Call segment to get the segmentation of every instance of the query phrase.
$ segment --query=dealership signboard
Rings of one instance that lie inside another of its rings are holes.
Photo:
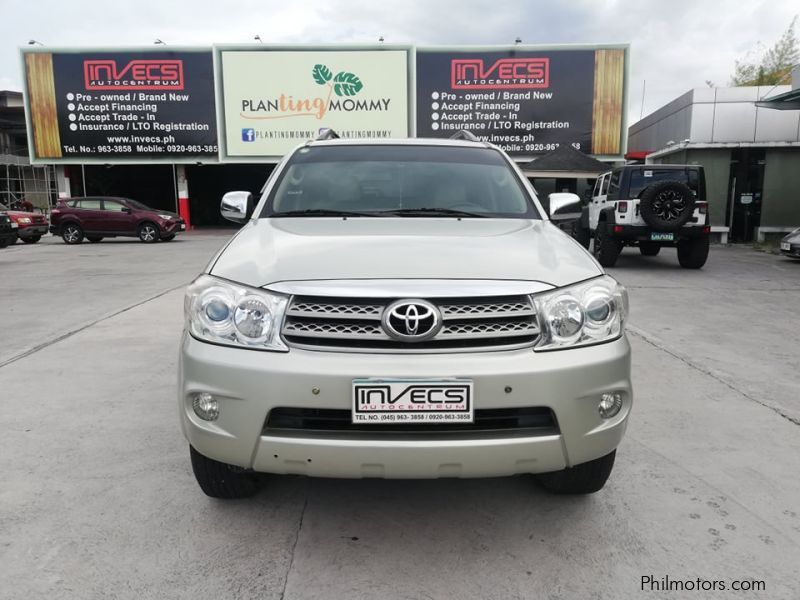
[[[31,156],[32,162],[140,162],[144,161],[187,162],[203,159],[216,160],[218,152],[214,98],[213,56],[210,50],[140,50],[90,51],[25,51],[22,58],[26,84]]]
[[[321,128],[332,128],[343,138],[388,138],[409,136],[409,54],[407,48],[357,49],[283,49],[266,46],[262,49],[226,47],[218,47],[218,100],[221,105],[220,126],[225,138],[221,157],[241,161],[277,158],[304,141],[315,138]]]
[[[547,49],[520,46],[506,49],[433,48],[416,50],[416,136],[421,137],[448,137],[462,128],[503,148],[516,158],[529,157],[548,152],[563,144],[569,144],[587,154],[617,156],[623,153],[624,138],[623,121],[627,46],[597,48],[571,47]]]
[[[628,59],[627,45],[546,47],[530,46],[476,46],[415,48],[411,46],[248,46],[219,45],[212,48],[63,49],[23,48],[21,55],[26,87],[26,113],[32,162],[109,163],[276,162],[296,145],[316,137],[321,129],[332,128],[343,138],[449,137],[463,129],[497,145],[522,162],[566,143],[590,155],[618,159],[624,154]]]

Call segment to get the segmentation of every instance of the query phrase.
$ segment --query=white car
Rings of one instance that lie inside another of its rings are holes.
[[[680,266],[697,270],[705,264],[709,250],[709,228],[704,168],[699,165],[644,165],[638,164],[619,167],[600,175],[597,179],[588,205],[584,208],[575,236],[587,249],[591,247],[594,255],[603,267],[613,267],[624,245],[638,247],[643,256],[657,256],[662,247],[676,247]]]
[[[201,489],[211,497],[243,497],[259,489],[259,472],[345,478],[488,477],[532,473],[552,492],[591,493],[604,487],[631,410],[630,348],[624,330],[628,310],[626,293],[577,242],[550,222],[527,181],[509,158],[496,147],[476,141],[411,139],[371,141],[331,139],[306,143],[289,154],[273,171],[255,208],[248,192],[230,192],[222,200],[222,214],[244,225],[186,291],[178,398],[183,432],[190,445],[193,470]]]

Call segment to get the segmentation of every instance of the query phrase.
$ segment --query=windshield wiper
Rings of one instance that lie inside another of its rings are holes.
[[[297,217],[316,216],[345,217],[370,217],[381,216],[381,213],[369,212],[364,212],[344,211],[329,209],[305,209],[303,210],[299,210],[276,213],[269,216],[274,217]]]
[[[488,215],[454,209],[426,207],[424,208],[408,208],[382,212],[381,214],[405,216],[443,216],[466,217],[486,218]]]

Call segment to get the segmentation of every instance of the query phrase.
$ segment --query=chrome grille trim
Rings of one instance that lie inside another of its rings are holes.
[[[514,349],[533,346],[541,333],[532,301],[525,295],[458,298],[425,298],[442,312],[443,328],[431,339],[421,342],[408,342],[395,339],[386,333],[380,322],[385,308],[398,298],[370,298],[295,296],[291,299],[283,324],[282,333],[287,344],[294,347],[316,350],[360,352],[430,353],[443,352],[461,352]]]

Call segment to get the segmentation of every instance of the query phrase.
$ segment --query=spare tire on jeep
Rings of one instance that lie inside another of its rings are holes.
[[[665,180],[654,183],[643,190],[640,196],[640,209],[641,215],[645,222],[657,231],[674,232],[687,223],[692,216],[694,210],[695,198],[694,194],[688,186],[680,181],[670,180]]]

